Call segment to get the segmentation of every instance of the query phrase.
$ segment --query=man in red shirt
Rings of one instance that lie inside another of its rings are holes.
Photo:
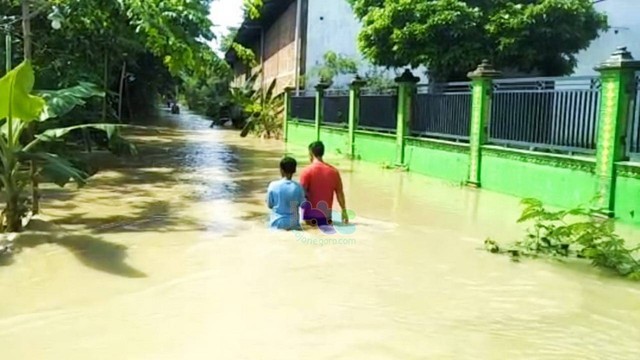
[[[303,219],[309,224],[320,226],[331,224],[332,220],[332,215],[331,217],[334,195],[335,194],[342,210],[342,221],[345,225],[349,222],[346,206],[346,204],[341,177],[337,169],[323,161],[323,157],[325,152],[325,148],[322,142],[318,141],[313,143],[309,146],[309,152],[311,165],[304,169],[300,178],[300,182],[305,190],[308,202],[302,207],[303,211]]]

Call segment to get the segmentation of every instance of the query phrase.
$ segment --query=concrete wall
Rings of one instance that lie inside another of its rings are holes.
[[[363,59],[357,47],[357,38],[361,28],[361,24],[354,14],[350,6],[346,0],[308,0],[308,15],[305,65],[308,73],[313,68],[323,63],[323,55],[330,51],[359,60],[359,72],[362,76],[376,68]],[[343,88],[349,84],[353,76],[345,75],[334,78],[334,87]],[[402,71],[396,70],[385,70],[377,67],[377,71],[392,79]],[[308,87],[316,84],[318,79],[310,78]],[[427,78],[419,74],[423,78]]]
[[[245,46],[253,51],[256,57],[257,65],[252,69],[248,69],[244,66],[238,63],[234,64],[234,78],[233,85],[238,86],[243,83],[252,74],[258,71],[262,68],[264,73],[257,79],[256,87],[268,87],[274,79],[276,82],[276,91],[281,92],[285,87],[294,85],[295,81],[295,36],[296,14],[296,3],[294,2],[273,24],[262,33],[263,41],[260,35],[256,41],[251,44]]]
[[[640,21],[637,20],[640,13],[640,0],[605,0],[595,5],[598,10],[607,14],[609,18],[609,24],[611,28],[608,32],[601,34],[599,38],[593,41],[589,48],[578,55],[578,65],[575,71],[575,75],[597,75],[593,68],[608,58],[611,53],[615,50],[617,46],[626,46],[630,50],[636,59],[640,58]]]
[[[560,155],[546,154],[488,146],[484,146],[481,163],[481,180],[482,188],[523,198],[535,197],[550,205],[569,208],[590,203],[594,198],[597,185],[594,160]],[[408,138],[405,149],[408,171],[446,180],[456,184],[464,183],[468,176],[470,154],[468,145],[428,139]],[[640,226],[640,163],[619,163],[617,171],[617,180],[615,196],[615,214],[622,221]],[[381,164],[394,164],[397,149],[396,137],[392,135],[366,131],[355,131],[355,159]],[[348,153],[348,130],[332,128],[322,126],[319,138],[326,143],[328,153],[335,155],[344,155]],[[316,138],[313,124],[290,121],[287,139],[291,144],[305,146]]]
[[[274,79],[277,81],[276,88],[278,92],[282,90],[287,86],[293,86],[295,82],[295,36],[296,14],[296,2],[294,2],[265,33],[264,38],[263,71],[264,78],[263,85],[268,87]]]

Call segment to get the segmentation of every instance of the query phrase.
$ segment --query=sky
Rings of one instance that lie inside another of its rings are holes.
[[[210,44],[216,51],[219,51],[219,42],[228,32],[227,28],[229,27],[238,26],[242,21],[243,12],[242,11],[242,0],[216,0],[211,4],[210,11],[210,18],[214,25],[214,29],[217,39]]]

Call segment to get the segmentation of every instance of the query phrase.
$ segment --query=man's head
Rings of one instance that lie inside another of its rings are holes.
[[[297,164],[296,160],[290,157],[285,157],[281,160],[280,165],[280,167],[281,175],[290,179],[296,171],[297,169]]]
[[[312,142],[309,146],[309,153],[311,161],[315,159],[320,160],[322,160],[325,152],[325,148],[324,144],[320,141]]]

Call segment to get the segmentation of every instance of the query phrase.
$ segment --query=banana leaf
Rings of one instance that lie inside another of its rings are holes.
[[[75,167],[70,161],[57,155],[43,152],[31,153],[23,152],[19,154],[19,158],[24,161],[31,160],[41,164],[40,175],[47,181],[49,181],[61,187],[73,180],[78,186],[82,186],[86,184],[89,174]]]
[[[10,116],[14,119],[18,119],[24,121],[32,121],[40,117],[46,102],[40,97],[31,95],[35,79],[34,73],[29,61],[25,61],[9,72],[0,79],[0,119],[6,119]]]
[[[42,121],[52,118],[60,117],[68,113],[78,106],[82,106],[86,104],[85,99],[93,97],[104,97],[105,93],[98,88],[94,83],[82,82],[77,86],[65,89],[50,91],[39,91],[38,93],[46,102],[46,106],[39,119]]]

